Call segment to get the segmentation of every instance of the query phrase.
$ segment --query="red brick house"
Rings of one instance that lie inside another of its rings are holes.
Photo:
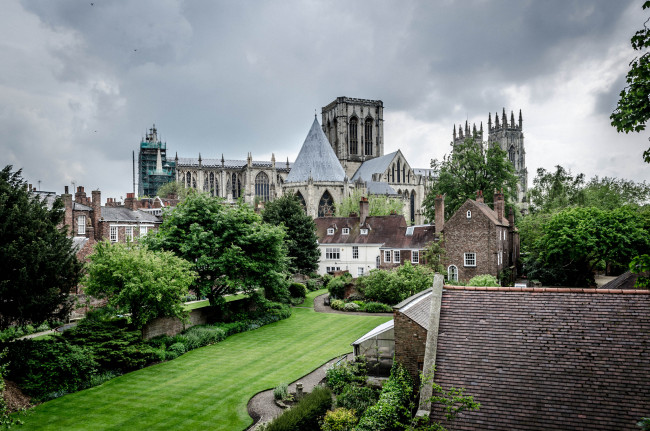
[[[650,290],[605,289],[481,287],[445,286],[441,293],[440,309],[431,312],[432,290],[425,291],[396,306],[394,319],[395,359],[403,362],[413,375],[419,374],[425,355],[432,355],[435,365],[434,381],[446,389],[452,387],[463,388],[481,404],[480,410],[463,413],[453,427],[458,430],[514,429],[564,430],[571,429],[606,430],[637,430],[636,422],[649,415],[650,385],[650,320],[647,316],[650,300]],[[437,326],[436,343],[426,344],[428,328]],[[439,316],[437,322],[432,321],[431,316]]]
[[[437,197],[435,202],[436,230],[444,235],[448,279],[452,280],[467,281],[477,275],[490,274],[496,277],[504,270],[509,269],[513,280],[516,274],[516,263],[519,258],[519,235],[514,223],[514,215],[511,211],[506,219],[505,214],[505,205],[503,193],[495,193],[494,200],[494,210],[484,203],[483,194],[479,190],[476,201],[469,199],[445,222],[443,216],[438,216],[444,214],[444,200],[442,196]]]
[[[424,254],[430,243],[435,240],[435,227],[432,225],[424,225],[408,226],[404,225],[395,230],[391,236],[386,238],[386,240],[380,248],[380,268],[387,269],[397,267],[404,264],[404,262],[411,262],[412,265],[425,264],[426,260]]]

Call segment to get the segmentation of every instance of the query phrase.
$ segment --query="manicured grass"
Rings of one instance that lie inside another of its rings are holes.
[[[209,300],[206,299],[201,301],[193,302],[184,304],[185,309],[189,311],[194,309],[201,308],[209,306]],[[224,297],[226,302],[229,302],[244,298],[248,296],[247,294],[237,294],[233,295],[229,295]]]
[[[313,308],[314,306],[314,301],[315,297],[319,296],[328,292],[328,290],[326,289],[320,289],[315,291],[307,293],[305,300],[300,306],[302,307],[306,307]]]
[[[25,419],[24,430],[38,429],[47,430],[198,430],[204,429],[227,430],[244,430],[252,421],[246,410],[248,400],[256,393],[299,378],[336,356],[351,351],[350,343],[374,327],[390,319],[385,316],[360,316],[320,313],[307,309],[294,309],[291,318],[248,332],[234,335],[220,343],[192,351],[172,361],[160,364],[119,377],[100,386],[56,399],[38,406]]]

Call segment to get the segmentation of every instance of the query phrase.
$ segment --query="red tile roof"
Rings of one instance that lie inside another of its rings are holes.
[[[405,230],[406,222],[403,216],[399,215],[390,215],[388,216],[373,216],[367,217],[364,226],[360,226],[360,221],[359,217],[322,217],[314,219],[317,229],[316,234],[320,244],[382,244],[391,239],[402,226]],[[369,228],[368,235],[360,235],[360,228]],[[334,235],[327,235],[327,229],[331,227],[335,228]],[[341,234],[344,227],[350,228],[350,233],[346,235]]]
[[[650,415],[650,290],[531,288],[476,288],[445,286],[442,297],[435,380],[445,388],[462,387],[482,405],[478,412],[465,412],[455,424],[453,429],[466,430],[506,429],[511,430],[638,430],[635,424],[641,417]]]

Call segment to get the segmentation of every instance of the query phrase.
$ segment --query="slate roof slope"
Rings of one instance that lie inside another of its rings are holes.
[[[408,317],[428,331],[430,319],[430,312],[432,295],[432,288],[429,288],[408,298],[394,306],[393,309]]]
[[[315,117],[312,125],[297,157],[284,183],[299,182],[306,182],[310,177],[317,182],[342,182],[345,178],[345,172],[334,152],[317,119]]]
[[[106,221],[134,221],[155,223],[159,223],[162,221],[159,217],[143,211],[134,211],[124,207],[101,207],[101,217]]]
[[[224,159],[223,168],[240,169],[248,165],[246,160],[228,160]],[[215,158],[201,158],[201,165],[204,167],[222,167],[221,159]],[[178,159],[179,166],[199,166],[198,158],[179,158]],[[267,168],[272,167],[272,161],[257,161],[253,160],[252,163],[253,167]],[[286,170],[286,162],[276,162],[276,170]],[[291,168],[292,163],[289,163],[289,168]]]
[[[383,244],[394,236],[397,231],[402,227],[406,228],[406,221],[402,215],[391,215],[387,216],[373,216],[367,217],[364,225],[360,227],[360,221],[359,217],[320,217],[315,219],[317,237],[320,244]],[[361,235],[360,231],[361,227],[370,229],[367,235]],[[327,229],[334,226],[335,230],[334,235],[327,235]],[[350,229],[349,235],[343,235],[342,229],[346,227]]]
[[[388,239],[384,245],[384,248],[409,249],[425,249],[435,238],[435,225],[417,225],[409,227],[413,230],[412,235],[406,235],[407,227],[400,227],[395,233],[392,238]]]
[[[383,156],[371,159],[364,162],[362,164],[355,173],[352,178],[353,182],[359,179],[369,182],[372,180],[372,175],[376,173],[384,173],[397,153],[397,151],[387,154]]]
[[[594,289],[543,289],[473,288],[446,286],[442,296],[435,379],[443,388],[462,387],[481,404],[480,411],[463,413],[453,428],[460,430],[513,429],[538,430],[639,430],[635,423],[643,416],[647,416],[650,397],[650,322],[647,311],[650,307],[650,292]]]
[[[501,221],[498,220],[498,214],[491,208],[487,204],[475,201],[470,199],[494,224],[502,226],[509,227],[509,222],[505,214]]]
[[[386,183],[382,182],[372,181],[367,181],[367,188],[369,193],[375,195],[381,195],[398,196],[398,194],[393,187]]]

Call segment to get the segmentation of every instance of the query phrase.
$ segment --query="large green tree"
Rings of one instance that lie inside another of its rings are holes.
[[[198,275],[193,287],[199,294],[207,296],[213,305],[224,302],[223,295],[239,292],[251,293],[258,288],[264,288],[267,298],[274,299],[286,298],[288,294],[287,290],[286,273],[288,264],[287,249],[284,241],[285,231],[283,227],[271,225],[263,222],[261,216],[255,213],[249,205],[240,202],[231,207],[225,204],[222,199],[211,197],[206,194],[191,194],[171,212],[165,215],[163,222],[156,233],[147,235],[145,241],[152,250],[168,250],[192,263]]]
[[[538,260],[531,262],[532,278],[539,278],[546,284],[558,284],[578,286],[585,286],[593,284],[594,271],[605,263],[626,267],[636,255],[647,252],[650,246],[650,234],[645,227],[641,213],[633,208],[624,207],[609,211],[591,207],[566,209],[553,215],[543,226],[543,235],[535,242],[534,249]]]
[[[631,39],[631,44],[634,50],[644,52],[630,63],[630,69],[626,77],[627,86],[621,91],[619,100],[616,108],[610,117],[612,125],[620,132],[639,132],[645,130],[646,124],[650,116],[650,53],[648,49],[650,45],[650,30],[647,26],[648,20],[646,20],[643,29],[637,31]],[[650,163],[650,147],[643,154],[645,162]],[[650,1],[646,1],[641,8],[645,9],[650,8]]]
[[[316,227],[313,219],[306,214],[297,196],[293,195],[285,195],[275,200],[267,203],[262,214],[263,221],[275,226],[284,226],[286,230],[285,240],[290,260],[289,267],[292,272],[307,274],[317,270],[320,254],[316,233]]]
[[[0,173],[0,298],[0,329],[15,324],[40,323],[47,320],[64,320],[70,310],[71,304],[69,294],[78,284],[83,266],[76,257],[72,239],[68,237],[63,223],[64,217],[63,204],[60,199],[55,200],[51,208],[35,194],[28,191],[20,170],[12,173],[12,166],[6,166]]]
[[[106,298],[108,303],[124,313],[129,313],[129,319],[137,328],[141,328],[153,319],[160,317],[174,317],[183,318],[188,316],[182,303],[196,275],[192,270],[192,264],[170,252],[149,250],[144,246],[129,244],[112,244],[106,240],[96,244],[88,266],[85,281],[86,291],[89,295],[99,298]]]
[[[426,218],[434,221],[435,201],[436,195],[445,195],[445,217],[451,216],[468,198],[475,199],[477,190],[484,190],[485,203],[492,204],[494,190],[502,190],[507,202],[516,200],[516,188],[517,178],[515,174],[514,167],[507,157],[507,153],[495,145],[484,148],[483,142],[469,138],[461,144],[456,145],[452,153],[444,157],[442,161],[432,160],[431,167],[438,172],[424,201]]]
[[[383,195],[371,195],[368,196],[368,208],[370,216],[384,216],[394,214],[403,214],[404,203],[401,198],[390,197]],[[348,217],[350,213],[354,213],[358,214],[360,210],[360,200],[364,196],[363,191],[359,189],[355,189],[351,194],[343,199],[341,203],[337,205],[336,210],[337,216],[344,217]]]

